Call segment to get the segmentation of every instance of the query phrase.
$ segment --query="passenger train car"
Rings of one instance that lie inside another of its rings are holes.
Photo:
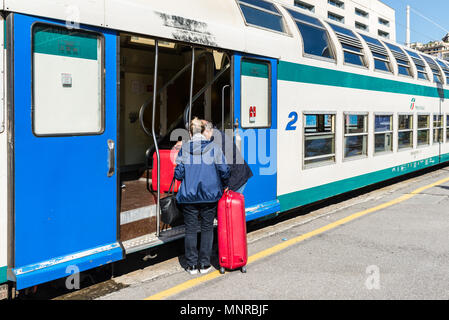
[[[157,169],[161,175],[165,168],[152,166],[152,152],[174,146],[169,137],[173,131],[184,126],[187,113],[211,120],[221,129],[231,130],[254,174],[244,192],[248,221],[282,213],[320,200],[447,161],[449,154],[449,63],[380,38],[316,16],[298,8],[264,0],[180,1],[115,0],[101,1],[64,0],[4,0],[0,5],[3,21],[0,25],[1,49],[0,163],[0,283],[12,285],[21,290],[69,275],[74,270],[83,271],[126,258],[127,254],[147,249],[183,236],[183,226],[162,226],[158,212],[159,188],[144,178]]]

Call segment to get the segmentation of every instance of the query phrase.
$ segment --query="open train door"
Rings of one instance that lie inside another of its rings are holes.
[[[10,14],[7,21],[8,33],[9,81],[9,106],[13,116],[12,131],[13,155],[10,160],[13,185],[10,191],[11,202],[10,211],[12,226],[10,265],[13,271],[10,275],[17,283],[18,290],[121,259],[123,254],[118,241],[116,153],[117,131],[117,37],[115,33],[86,27],[74,28],[61,22],[17,14]]]
[[[244,192],[247,221],[263,217],[280,211],[280,205],[277,199],[277,60],[273,59],[238,55],[233,55],[234,93],[234,127],[237,146],[241,145],[241,151],[250,167],[254,176],[249,180]]]

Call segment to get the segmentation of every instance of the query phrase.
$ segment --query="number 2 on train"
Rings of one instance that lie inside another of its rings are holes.
[[[292,120],[287,124],[286,130],[288,131],[292,131],[296,130],[296,125],[295,125],[298,119],[298,115],[297,112],[291,112],[288,117],[288,118]]]

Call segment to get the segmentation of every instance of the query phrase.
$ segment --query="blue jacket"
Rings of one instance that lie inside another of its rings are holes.
[[[177,165],[175,169],[175,178],[181,182],[176,199],[178,203],[182,204],[205,203],[212,203],[217,202],[222,197],[223,191],[228,185],[228,180],[230,171],[220,146],[206,139],[201,135],[196,135],[187,143],[185,143],[178,154],[176,161]]]

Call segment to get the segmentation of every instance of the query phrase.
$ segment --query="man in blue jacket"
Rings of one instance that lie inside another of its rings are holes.
[[[185,254],[187,262],[186,271],[192,274],[203,273],[208,273],[211,269],[210,260],[213,242],[213,224],[218,202],[227,186],[230,171],[220,146],[210,141],[203,135],[205,128],[201,121],[196,118],[191,121],[190,128],[191,141],[184,143],[176,159],[175,178],[181,182],[176,199],[183,211],[186,230],[185,235]],[[197,248],[198,217],[201,217],[201,238],[199,255]]]

